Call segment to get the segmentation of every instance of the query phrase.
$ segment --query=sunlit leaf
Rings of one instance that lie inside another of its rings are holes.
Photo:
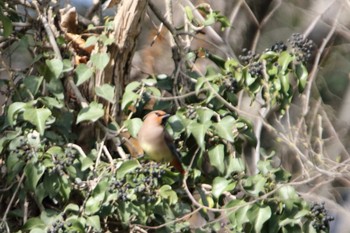
[[[231,181],[233,180],[228,180],[225,178],[221,177],[217,177],[213,180],[212,189],[212,193],[215,198],[219,198],[219,197],[223,192],[231,190],[235,187],[236,183]]]
[[[205,147],[205,136],[210,126],[211,125],[207,123],[205,124],[198,123],[196,122],[192,122],[188,127],[188,128],[192,134],[195,138],[197,143],[201,149],[204,149]]]
[[[92,68],[83,63],[80,63],[75,70],[76,76],[76,85],[78,86],[85,82],[86,81],[90,79],[93,74]]]
[[[48,60],[46,60],[46,64],[51,72],[54,76],[56,79],[60,77],[60,76],[63,71],[63,64],[62,60],[55,58],[54,59]]]
[[[115,95],[115,87],[109,84],[104,84],[101,86],[95,87],[95,91],[96,95],[103,98],[111,103],[115,103],[114,97]]]
[[[255,232],[261,232],[261,230],[265,222],[270,219],[271,215],[271,208],[268,206],[260,206],[254,205],[254,208],[252,208],[248,211],[247,215],[249,219],[254,225]]]
[[[90,60],[91,60],[93,64],[97,69],[102,71],[107,65],[109,61],[109,55],[106,53],[96,53],[92,55]]]
[[[16,114],[20,113],[18,112],[23,112],[28,105],[28,103],[19,102],[15,102],[11,104],[8,109],[7,118],[10,125],[13,126],[15,123],[16,125]]]
[[[139,118],[134,118],[130,119],[124,122],[124,123],[132,137],[136,138],[137,137],[137,133],[138,133],[143,123],[141,119]]]
[[[234,140],[233,131],[233,127],[235,123],[235,119],[231,116],[226,116],[217,123],[213,124],[214,127],[217,134],[224,139],[230,142],[233,142]]]
[[[38,108],[40,109],[34,108],[26,108],[23,114],[23,119],[30,122],[31,124],[35,125],[38,132],[42,135],[44,134],[46,122],[47,120],[51,115],[52,114],[50,110],[46,108]]]
[[[37,184],[39,180],[45,171],[45,168],[39,163],[34,164],[30,162],[25,166],[24,171],[26,175],[26,179],[25,183],[29,190],[34,191],[35,191]]]
[[[296,66],[296,68],[295,72],[297,76],[298,80],[298,88],[299,92],[302,92],[304,89],[306,85],[308,76],[308,72],[305,66],[301,64],[300,64]]]
[[[117,178],[121,179],[122,178],[128,173],[133,171],[137,168],[140,167],[140,163],[136,160],[128,160],[124,162],[123,162],[119,168],[117,170]]]
[[[77,119],[76,124],[77,124],[83,121],[90,121],[94,122],[96,121],[104,115],[104,112],[103,105],[99,103],[95,102],[91,102],[88,107],[81,109],[77,117]]]
[[[208,150],[208,153],[211,165],[217,168],[221,175],[222,174],[223,174],[225,169],[224,156],[224,146],[223,144],[219,144]]]

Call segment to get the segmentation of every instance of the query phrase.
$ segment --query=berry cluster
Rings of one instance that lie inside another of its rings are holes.
[[[73,164],[74,160],[76,157],[76,152],[71,149],[66,149],[65,152],[66,157],[61,157],[55,154],[53,155],[53,159],[54,167],[48,169],[49,173],[57,173],[61,176],[65,175],[64,174],[64,168],[69,166]]]
[[[238,83],[236,79],[231,77],[228,78],[224,80],[224,84],[228,91],[232,92],[236,92],[238,89]]]
[[[291,45],[293,49],[294,49],[297,56],[298,61],[305,62],[309,60],[312,54],[311,55],[314,46],[312,41],[305,38],[304,37],[302,34],[298,33],[294,33],[288,41]]]
[[[242,64],[246,65],[253,61],[253,60],[260,55],[256,54],[249,50],[245,48],[242,51],[242,55],[239,55],[239,59],[241,60]]]
[[[166,173],[164,165],[152,162],[142,162],[141,167],[137,168],[132,172],[128,174],[122,179],[118,180],[115,179],[111,181],[110,193],[117,191],[118,199],[124,201],[132,201],[131,198],[136,195],[136,201],[139,201],[149,203],[153,202],[157,200],[157,193],[156,191],[160,186],[162,176]]]
[[[283,43],[285,42],[280,41],[278,42],[277,42],[271,47],[271,51],[277,52],[281,52],[286,51],[288,47],[287,46],[287,45]]]
[[[65,224],[65,223],[60,220],[58,220],[54,222],[51,227],[48,231],[48,233],[53,233],[66,232],[67,228],[71,227],[72,225],[73,224],[69,222]]]
[[[329,222],[333,221],[334,219],[334,217],[333,216],[329,216],[327,211],[325,208],[325,203],[323,202],[321,203],[313,203],[311,207],[311,211],[314,218],[312,225],[316,230],[317,231],[323,230],[327,230],[329,227]]]
[[[249,71],[250,75],[254,77],[258,76],[262,76],[264,67],[262,62],[253,62],[249,67]]]

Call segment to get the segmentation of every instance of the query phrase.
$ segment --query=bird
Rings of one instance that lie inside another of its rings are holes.
[[[170,115],[165,112],[161,110],[156,110],[149,113],[144,117],[144,121],[138,133],[137,138],[139,143],[141,147],[149,158],[157,162],[168,162],[182,174],[185,174],[185,171],[180,160],[180,155],[175,146],[172,138],[165,128],[165,125]]]

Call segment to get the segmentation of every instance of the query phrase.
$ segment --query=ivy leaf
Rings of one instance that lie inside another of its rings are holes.
[[[125,91],[126,92],[132,92],[139,88],[141,84],[141,83],[137,81],[134,81],[130,83],[126,86]]]
[[[95,230],[99,232],[100,231],[101,231],[100,217],[98,215],[95,215],[87,217],[87,223],[86,221],[87,225],[88,225],[92,226]]]
[[[60,59],[54,58],[55,59],[47,60],[46,59],[46,64],[53,75],[57,80],[63,71],[63,63]]]
[[[41,135],[43,135],[45,130],[45,125],[46,121],[51,115],[52,114],[50,110],[46,108],[39,108],[41,109],[33,108],[28,108],[27,110],[26,108],[23,114],[23,119],[27,121],[36,126],[37,130],[40,134]]]
[[[229,190],[232,190],[235,186],[236,185],[235,182],[231,182],[231,181],[226,179],[222,177],[216,177],[213,181],[212,187],[212,191],[213,195],[215,198],[219,198],[222,193]]]
[[[283,186],[278,190],[278,194],[283,203],[285,204],[287,209],[291,210],[295,201],[298,200],[298,195],[293,187],[289,186]]]
[[[207,123],[203,124],[195,122],[192,122],[192,123],[188,125],[188,128],[196,140],[196,141],[201,149],[204,150],[205,146],[205,137],[206,133],[210,126],[211,125]]]
[[[209,148],[208,155],[209,153],[210,164],[217,168],[221,175],[223,174],[225,169],[224,156],[224,146],[223,144],[219,144],[210,149]]]
[[[284,74],[280,76],[281,83],[282,85],[282,89],[284,93],[284,94],[288,96],[288,92],[290,87],[289,78],[288,74]]]
[[[88,37],[84,45],[85,48],[92,46],[93,46],[98,42],[98,38],[95,36],[91,36],[89,37]]]
[[[115,87],[109,84],[104,84],[101,86],[95,87],[95,91],[96,95],[103,98],[111,103],[115,103],[114,97],[115,91]]]
[[[289,52],[285,51],[283,51],[280,55],[279,60],[278,58],[278,63],[281,67],[281,70],[280,71],[283,76],[285,74],[288,67],[290,63],[291,62],[293,61],[293,57]]]
[[[212,117],[215,113],[214,111],[208,108],[198,108],[196,111],[198,116],[199,122],[204,123],[205,123],[209,122]]]
[[[192,21],[194,18],[192,11],[192,10],[189,6],[185,6],[185,12],[187,17],[190,22],[192,22]]]
[[[85,64],[82,63],[78,65],[75,70],[76,76],[76,85],[78,86],[85,82],[86,81],[90,79],[93,74],[92,68],[88,66]]]
[[[259,205],[254,205],[254,207],[249,210],[247,215],[249,219],[254,225],[255,232],[261,232],[263,225],[266,221],[270,219],[271,215],[271,210],[269,206],[265,206],[265,207]]]
[[[90,60],[91,60],[93,64],[97,69],[102,71],[107,65],[109,61],[109,55],[106,53],[97,53],[92,55]]]
[[[140,167],[140,163],[136,160],[128,160],[124,162],[123,162],[119,168],[117,170],[117,178],[120,179],[124,177],[125,175],[126,174],[130,172],[135,170],[136,168]]]
[[[121,109],[126,110],[124,109],[132,103],[137,101],[140,97],[139,95],[133,92],[129,92],[131,91],[124,93],[122,98]]]
[[[301,64],[300,64],[296,66],[296,75],[298,79],[298,88],[299,92],[302,92],[304,89],[306,85],[308,76],[308,72],[305,66]]]
[[[16,116],[19,112],[23,112],[28,105],[28,103],[19,102],[15,102],[11,104],[8,109],[7,118],[10,125],[13,126],[15,123],[16,125]]]
[[[13,31],[13,27],[11,19],[7,17],[1,13],[0,16],[0,20],[2,21],[3,31],[3,36],[5,37],[9,37],[7,36],[11,35],[12,31]]]
[[[24,78],[23,82],[26,87],[32,94],[32,95],[36,95],[43,80],[43,76],[38,76],[40,77],[34,76],[29,76],[25,78]]]
[[[218,135],[222,138],[230,142],[234,142],[233,129],[233,127],[235,123],[235,119],[231,116],[225,116],[220,122],[213,124]]]
[[[44,229],[46,226],[46,224],[39,218],[37,217],[33,217],[35,218],[31,218],[27,220],[21,229],[21,230],[26,231],[36,228]]]
[[[30,191],[35,191],[36,189],[37,184],[39,180],[43,174],[45,170],[45,168],[39,163],[34,164],[30,162],[31,163],[28,163],[24,169],[25,175],[26,173],[26,179],[25,183],[26,185]]]
[[[94,122],[96,121],[104,115],[104,112],[103,105],[96,102],[91,102],[88,107],[81,109],[77,117],[77,121],[76,124],[77,124],[83,121],[90,121]]]
[[[172,189],[170,185],[164,185],[159,189],[159,193],[162,198],[168,199],[170,204],[176,204],[178,201],[178,197],[175,191],[173,190]]]
[[[136,138],[137,136],[137,134],[142,125],[143,124],[141,119],[139,118],[135,118],[128,120],[124,122],[124,123],[132,137]]]

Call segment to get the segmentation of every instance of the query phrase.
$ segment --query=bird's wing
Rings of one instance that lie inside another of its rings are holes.
[[[185,172],[185,170],[183,168],[181,161],[181,156],[178,151],[177,152],[174,142],[173,144],[173,139],[167,131],[165,131],[164,136],[166,143],[168,147],[172,153],[174,157],[174,159],[169,163],[173,166],[182,174],[186,173]]]

